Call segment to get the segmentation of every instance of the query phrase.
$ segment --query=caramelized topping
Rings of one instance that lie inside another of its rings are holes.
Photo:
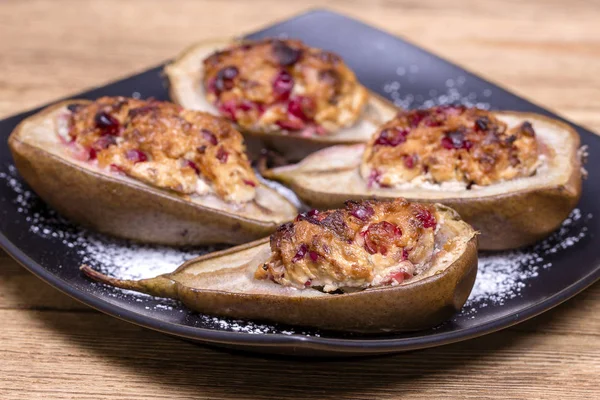
[[[271,237],[271,256],[268,262],[258,268],[254,277],[261,279],[270,279],[277,283],[298,288],[311,287],[322,287],[324,291],[333,291],[339,288],[353,287],[360,288],[400,283],[406,278],[413,276],[431,259],[434,251],[434,234],[437,223],[437,214],[433,206],[410,203],[402,198],[389,202],[363,201],[347,201],[344,209],[324,211],[313,210],[298,216],[295,221],[282,225]]]
[[[97,161],[99,168],[108,168],[162,189],[167,189],[183,194],[205,194],[213,192],[227,201],[244,202],[254,199],[257,181],[246,157],[241,135],[223,120],[201,112],[185,110],[169,102],[147,101],[117,97],[113,98],[103,97],[92,103],[69,108],[68,135],[76,147],[88,153],[83,161]]]
[[[361,173],[370,186],[389,187],[418,179],[422,182],[440,183],[445,182],[458,182],[468,187],[473,184],[483,186],[520,177],[531,176],[539,165],[539,150],[532,125],[526,121],[520,126],[509,129],[506,124],[487,111],[459,106],[441,106],[429,109],[400,112],[396,118],[386,123],[372,138],[363,156]]]
[[[217,106],[221,114],[246,129],[267,131],[288,131],[308,136],[326,134],[356,123],[367,100],[367,92],[357,81],[353,73],[337,55],[322,50],[309,47],[297,40],[286,40],[266,39],[252,42],[242,42],[215,53],[205,59],[203,84],[209,100]]]

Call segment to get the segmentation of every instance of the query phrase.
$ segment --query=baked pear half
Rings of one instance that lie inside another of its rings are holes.
[[[338,55],[328,51],[310,47],[298,40],[264,39],[256,41],[210,41],[198,43],[185,51],[163,70],[169,82],[171,98],[175,102],[187,108],[219,114],[235,122],[242,133],[247,137],[261,140],[263,145],[279,152],[290,160],[299,160],[311,152],[333,145],[367,142],[376,127],[393,116],[397,110],[391,103],[370,92],[358,82],[353,72]]]
[[[295,206],[274,190],[260,183],[244,153],[242,136],[225,120],[201,112],[185,110],[172,103],[105,96],[93,102],[85,100],[70,100],[51,106],[21,122],[9,137],[9,144],[18,172],[38,195],[61,214],[76,222],[100,232],[135,241],[170,245],[194,245],[214,243],[241,243],[267,236],[280,224],[293,218],[297,212]]]
[[[348,199],[405,197],[419,202],[440,202],[456,210],[464,220],[481,232],[480,248],[487,250],[512,249],[532,244],[557,229],[577,203],[581,194],[583,152],[577,132],[567,124],[541,115],[516,112],[493,112],[456,106],[443,106],[425,110],[406,111],[377,129],[369,143],[362,145],[336,146],[314,153],[299,163],[264,171],[265,176],[286,183],[308,204],[317,208],[329,208],[338,206]]]
[[[419,204],[397,199],[393,201],[350,201],[341,209],[319,212],[315,210],[299,215],[294,221],[281,226],[270,238],[243,245],[188,261],[172,273],[141,280],[122,280],[104,275],[87,266],[81,268],[86,275],[97,281],[117,287],[180,300],[191,309],[211,315],[319,328],[330,330],[374,333],[423,329],[432,327],[448,319],[463,306],[473,286],[477,271],[477,236],[475,231],[452,210],[439,204]]]

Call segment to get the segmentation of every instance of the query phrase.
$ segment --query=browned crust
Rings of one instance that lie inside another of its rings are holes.
[[[78,223],[103,233],[135,241],[179,246],[218,243],[236,244],[263,237],[274,231],[278,223],[250,219],[190,202],[176,195],[146,186],[133,185],[127,182],[82,168],[63,159],[19,140],[20,133],[26,123],[42,120],[57,109],[76,102],[85,103],[90,101],[84,100],[69,100],[52,105],[21,122],[10,135],[8,142],[19,173],[40,197],[61,214]]]
[[[333,145],[354,144],[364,142],[359,140],[337,140],[333,137],[329,136],[304,137],[278,132],[248,131],[238,126],[238,128],[246,137],[261,140],[264,146],[285,155],[289,160],[294,161],[299,160],[311,153]],[[220,45],[234,42],[231,40],[222,40],[214,39],[195,43],[187,48],[174,59],[169,65],[176,65],[182,60],[199,49],[211,45]],[[393,104],[392,102],[376,93],[368,90],[369,94],[368,104],[375,103],[384,108],[387,107],[390,109],[400,111],[401,109]],[[178,92],[172,82],[174,79],[167,66],[163,71],[169,85],[169,94],[172,101],[181,105],[181,99]]]
[[[81,270],[94,280],[115,286],[178,299],[191,309],[211,315],[313,327],[330,330],[371,333],[397,331],[408,331],[430,328],[448,319],[464,305],[474,284],[477,272],[477,237],[468,227],[464,233],[470,232],[472,236],[459,258],[439,273],[413,283],[392,287],[372,289],[346,294],[299,298],[280,295],[255,295],[193,289],[168,278],[192,264],[214,259],[257,246],[268,246],[268,240],[262,240],[207,255],[188,261],[172,274],[162,275],[157,280],[127,281],[116,280],[96,272],[85,266]]]
[[[502,250],[518,248],[532,244],[545,237],[558,228],[576,206],[581,196],[582,184],[582,163],[576,150],[571,157],[572,173],[565,184],[548,186],[544,188],[521,190],[500,195],[466,198],[455,197],[444,199],[424,199],[413,196],[404,196],[409,200],[419,202],[440,202],[456,210],[462,218],[480,232],[479,247],[483,250]],[[302,187],[296,183],[292,176],[280,177],[270,171],[266,171],[265,176],[282,181],[291,187],[296,194],[311,207],[325,209],[341,207],[346,200],[360,200],[366,197],[385,199],[390,197],[378,195],[348,195],[337,193],[323,193]],[[580,136],[570,125],[551,118],[533,113],[513,112],[497,112],[496,114],[512,115],[524,119],[530,118],[541,119],[556,126],[569,135],[577,150],[580,146]]]

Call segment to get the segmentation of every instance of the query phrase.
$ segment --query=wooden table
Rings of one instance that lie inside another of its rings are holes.
[[[493,398],[600,399],[598,380],[600,367],[600,285],[596,285],[565,304],[533,320],[495,334],[459,344],[393,356],[331,362],[311,362],[240,355],[190,344],[111,318],[85,307],[38,280],[0,251],[0,399],[67,398],[86,399],[217,398],[328,398],[408,398]],[[250,31],[318,4],[262,0],[196,1],[29,1],[3,0],[0,9],[0,118],[143,69],[170,57],[194,40],[217,36],[229,36]],[[600,131],[600,3],[588,0],[493,1],[459,0],[351,1],[337,0],[322,4],[405,37],[591,129]]]

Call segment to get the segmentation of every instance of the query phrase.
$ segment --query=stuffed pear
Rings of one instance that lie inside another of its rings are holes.
[[[411,203],[402,199],[383,202],[375,201],[349,202],[341,209],[319,212],[315,210],[299,215],[294,221],[283,225],[267,240],[251,243],[189,261],[172,273],[138,281],[121,280],[101,274],[86,265],[81,270],[92,279],[117,287],[180,300],[193,310],[212,315],[265,321],[343,331],[382,332],[425,329],[441,323],[462,307],[472,289],[477,271],[477,233],[452,210],[440,205]]]
[[[297,211],[290,202],[273,190],[261,184],[251,167],[245,154],[242,136],[226,121],[201,112],[185,110],[175,104],[118,97],[105,97],[96,101],[72,100],[54,105],[24,120],[9,137],[9,144],[19,173],[42,199],[69,219],[104,233],[138,241],[174,245],[193,245],[211,243],[241,243],[268,235],[282,222],[292,219]]]

